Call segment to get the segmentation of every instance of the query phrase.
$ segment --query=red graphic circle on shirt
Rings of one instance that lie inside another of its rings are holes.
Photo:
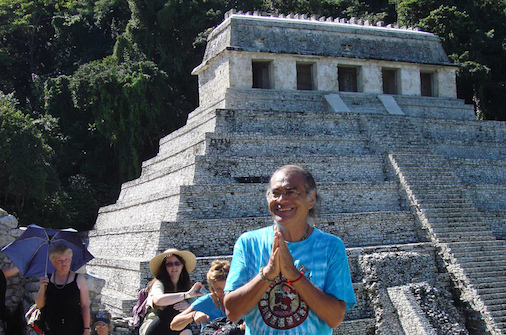
[[[305,321],[308,315],[308,309],[307,305],[293,288],[284,281],[273,283],[267,291],[262,297],[258,304],[259,311],[265,323],[273,328],[282,330],[289,329],[296,327]]]

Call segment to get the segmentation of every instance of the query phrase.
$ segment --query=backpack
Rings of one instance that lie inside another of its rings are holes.
[[[204,327],[200,333],[200,335],[242,335],[246,332],[240,329],[239,327],[243,320],[241,320],[237,323],[234,323],[225,317],[219,317],[212,321]]]
[[[148,289],[146,287],[142,288],[138,291],[138,299],[136,304],[132,309],[133,319],[133,323],[134,327],[139,327],[142,323],[147,311],[147,300],[149,293]]]

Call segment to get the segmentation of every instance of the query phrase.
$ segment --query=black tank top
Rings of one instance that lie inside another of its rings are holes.
[[[46,335],[82,335],[84,328],[80,303],[80,291],[77,285],[76,279],[78,274],[75,274],[73,281],[61,287],[59,284],[58,287],[50,281],[47,287],[46,294],[45,312],[46,330]]]

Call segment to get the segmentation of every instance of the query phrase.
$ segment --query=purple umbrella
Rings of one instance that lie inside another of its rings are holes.
[[[51,245],[58,243],[62,243],[70,247],[73,252],[71,270],[75,271],[94,258],[88,251],[79,236],[76,230],[71,228],[59,230],[57,229],[48,229],[32,224],[14,241],[3,248],[2,250],[12,261],[18,268],[23,276],[47,276],[47,272],[51,273],[56,270],[49,261],[48,253]]]

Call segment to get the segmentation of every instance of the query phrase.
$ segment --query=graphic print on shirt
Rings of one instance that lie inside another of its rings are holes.
[[[261,315],[265,323],[271,327],[276,329],[285,330],[296,327],[303,323],[308,318],[308,306],[302,299],[292,286],[288,284],[285,278],[279,275],[275,279],[275,283],[272,283],[269,288],[258,303],[258,307]]]

